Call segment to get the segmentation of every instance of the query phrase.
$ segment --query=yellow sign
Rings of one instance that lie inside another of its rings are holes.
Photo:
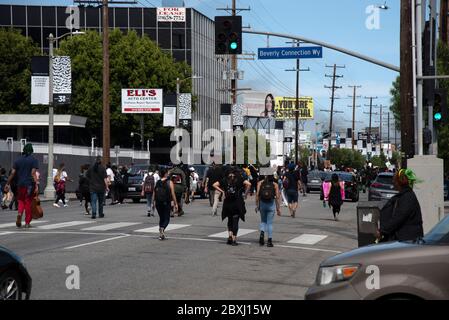
[[[275,115],[276,119],[280,120],[284,120],[295,119],[296,102],[296,98],[288,97],[275,97]],[[314,119],[314,103],[312,97],[299,97],[299,119]]]

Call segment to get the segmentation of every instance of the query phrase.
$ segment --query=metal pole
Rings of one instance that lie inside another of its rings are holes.
[[[109,67],[109,33],[108,10],[108,0],[103,0],[103,42],[103,162],[106,163],[110,162],[110,117],[109,94],[109,74],[110,76]]]
[[[417,0],[416,21],[416,38],[417,44],[416,48],[417,54],[417,58],[416,62],[417,66],[417,77],[423,76],[422,50],[422,28],[423,10],[422,6],[423,6],[422,0]],[[423,148],[423,81],[419,79],[417,81],[417,135],[418,151],[418,155],[424,155]]]
[[[369,134],[368,139],[369,143],[371,143],[371,139],[372,125],[372,103],[373,99],[371,96],[370,101],[370,107],[369,124]]]
[[[178,77],[176,80],[176,128],[180,127],[179,126],[179,116],[178,103],[180,92],[180,80]]]
[[[53,183],[53,168],[54,156],[53,152],[54,142],[54,114],[53,91],[53,71],[52,67],[53,49],[55,39],[54,38],[53,34],[50,33],[49,38],[49,123],[48,146],[48,157],[47,176],[47,180],[46,187],[44,191],[44,197],[48,199],[53,199],[55,196],[55,189]]]
[[[142,113],[140,120],[140,126],[141,142],[141,151],[144,151],[144,116]]]
[[[296,100],[295,121],[295,162],[297,163],[299,160],[299,80],[300,64],[300,60],[296,58]],[[297,47],[299,47],[301,43],[297,42]]]
[[[334,110],[333,112],[334,107],[335,91],[336,72],[336,64],[334,64],[333,69],[333,79],[332,88],[331,107],[330,114],[329,133],[329,140],[331,143],[332,139],[332,134],[333,116]],[[330,159],[329,155],[328,156],[327,158]],[[329,154],[331,153],[327,153]],[[330,148],[329,149],[330,151]]]

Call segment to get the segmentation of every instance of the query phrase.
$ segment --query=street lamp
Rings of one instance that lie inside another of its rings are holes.
[[[55,197],[55,189],[53,185],[53,162],[54,157],[53,153],[54,135],[54,113],[53,90],[53,76],[52,63],[54,42],[63,38],[68,35],[77,35],[84,34],[84,32],[77,31],[73,32],[67,33],[55,38],[51,32],[48,37],[49,43],[49,123],[48,146],[48,163],[47,182],[46,187],[44,191],[44,198],[50,199]]]

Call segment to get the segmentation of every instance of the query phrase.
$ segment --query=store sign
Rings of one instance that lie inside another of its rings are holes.
[[[163,89],[122,89],[122,113],[149,114],[158,113],[162,113],[163,103]]]
[[[186,20],[186,9],[182,7],[159,7],[161,8],[157,8],[157,21],[160,22],[185,22]]]

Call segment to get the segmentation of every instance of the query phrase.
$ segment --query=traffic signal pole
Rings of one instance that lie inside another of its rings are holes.
[[[231,81],[231,95],[232,105],[236,104],[237,102],[237,93],[236,95],[237,87],[237,57],[234,53],[232,56],[231,54],[231,68],[233,75]],[[232,16],[236,16],[236,0],[232,0]],[[231,121],[232,123],[232,118],[231,116]],[[231,127],[233,124],[231,123]]]

